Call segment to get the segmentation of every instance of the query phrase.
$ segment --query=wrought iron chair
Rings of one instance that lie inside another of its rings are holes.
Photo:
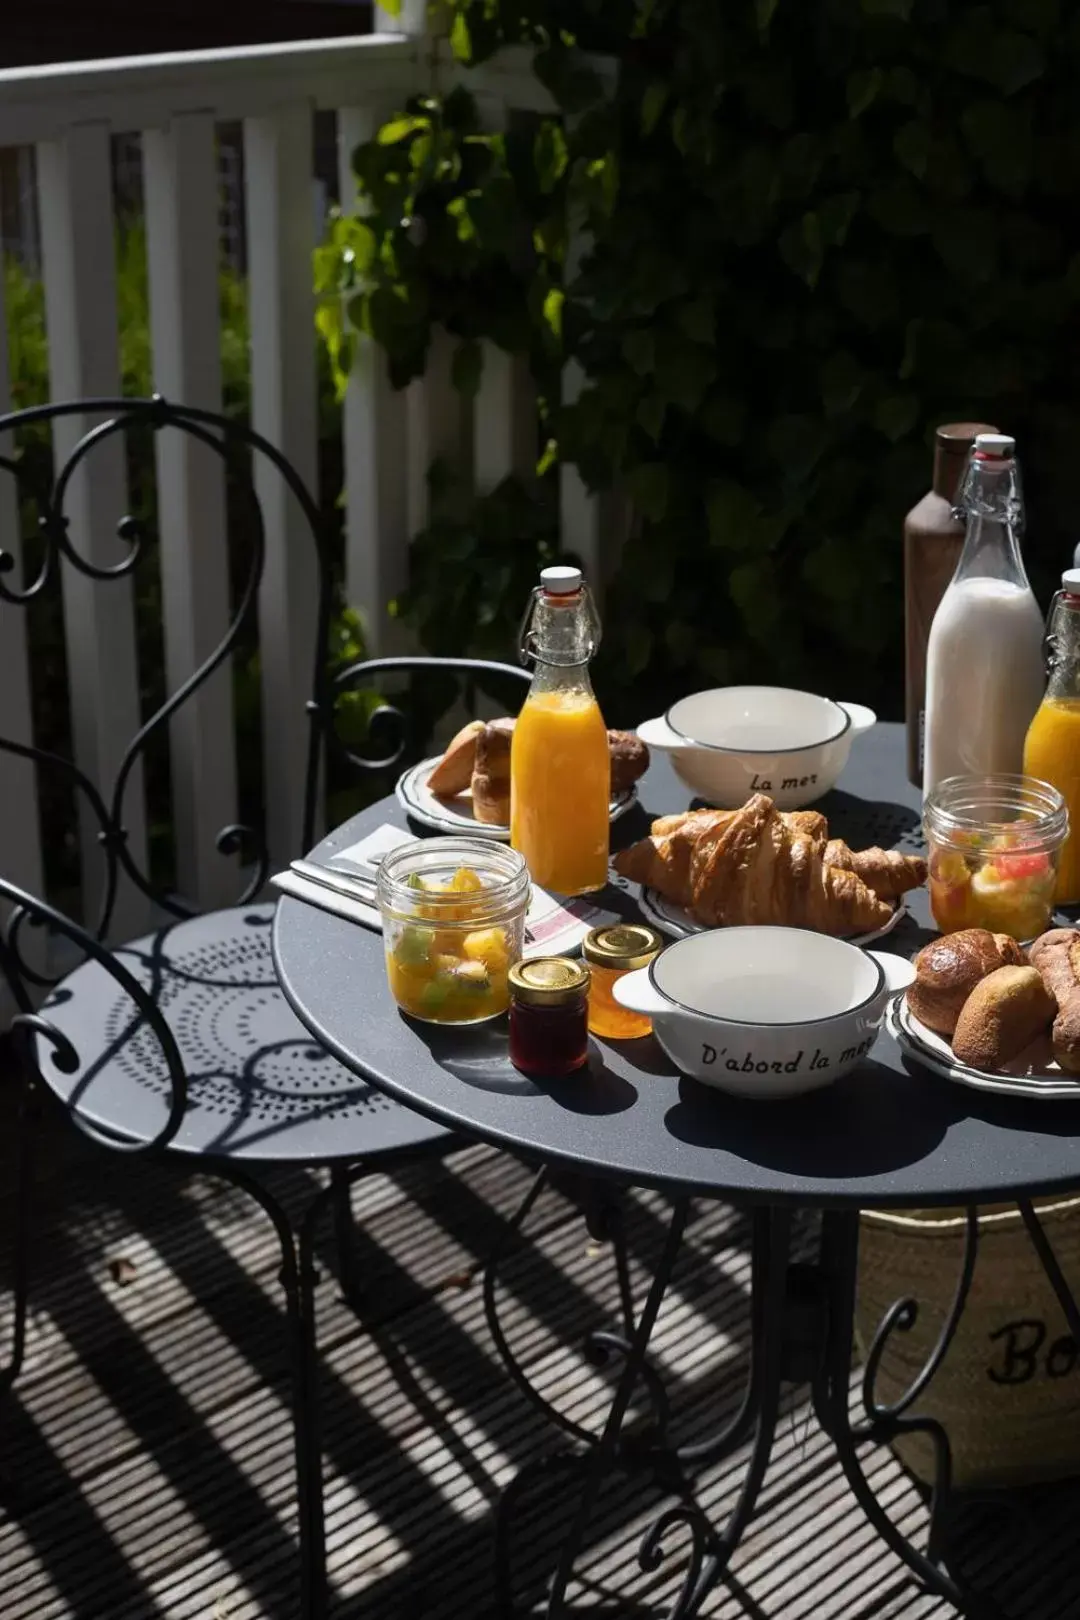
[[[291,1358],[301,1541],[301,1615],[312,1620],[325,1610],[325,1557],[315,1375],[314,1243],[319,1219],[332,1207],[343,1281],[349,1280],[350,1188],[359,1177],[418,1154],[442,1155],[458,1144],[451,1134],[363,1084],[314,1044],[284,1000],[273,970],[270,945],[273,904],[256,900],[269,872],[265,842],[250,828],[228,826],[218,838],[219,850],[249,856],[254,869],[235,906],[198,916],[173,893],[161,891],[133,858],[125,833],[125,803],[132,776],[149,743],[233,651],[253,617],[264,560],[262,508],[246,468],[238,486],[251,522],[252,558],[227,635],[204,663],[136,733],[111,784],[93,784],[74,764],[31,745],[0,738],[0,751],[60,770],[89,804],[98,826],[105,876],[97,916],[85,927],[11,883],[0,879],[0,900],[11,907],[0,943],[0,965],[17,1003],[14,1040],[28,1087],[51,1094],[85,1135],[116,1153],[183,1155],[250,1194],[269,1218],[279,1238]],[[333,589],[328,545],[318,507],[292,467],[270,443],[238,421],[156,400],[97,400],[40,407],[0,418],[0,433],[74,414],[97,419],[53,477],[29,477],[20,457],[0,453],[0,467],[20,481],[20,496],[36,506],[44,552],[35,578],[20,588],[6,582],[12,560],[0,552],[0,602],[24,606],[58,585],[64,565],[100,583],[102,589],[131,573],[149,532],[129,517],[117,529],[131,552],[107,569],[88,562],[69,533],[65,505],[73,470],[114,435],[144,430],[184,432],[222,457],[266,457],[296,499],[310,532],[318,598],[303,809],[303,848],[315,842],[321,773],[332,751],[360,770],[388,770],[407,749],[400,726],[379,758],[363,757],[345,747],[334,723],[339,697],[360,683],[422,671],[524,682],[523,669],[478,661],[407,658],[362,661],[334,671],[327,655]],[[329,1179],[295,1225],[257,1175],[258,1166],[285,1163],[329,1169]],[[24,1162],[18,1192],[12,1361],[0,1374],[0,1392],[17,1378],[24,1352],[27,1287],[27,1174]],[[117,947],[108,944],[122,874],[170,919],[150,934]],[[81,965],[52,980],[26,946],[34,923],[82,957]],[[403,716],[385,701],[375,713],[381,725]]]

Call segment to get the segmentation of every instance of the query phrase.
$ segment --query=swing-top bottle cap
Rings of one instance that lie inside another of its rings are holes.
[[[975,455],[980,458],[993,459],[1010,459],[1015,453],[1015,440],[1012,436],[994,433],[980,433],[975,437],[974,446]]]
[[[575,593],[581,588],[583,577],[581,569],[576,567],[559,565],[543,568],[540,577],[542,590],[551,595],[567,595]]]
[[[1080,597],[1080,568],[1075,567],[1062,572],[1062,588],[1065,593],[1071,596]]]

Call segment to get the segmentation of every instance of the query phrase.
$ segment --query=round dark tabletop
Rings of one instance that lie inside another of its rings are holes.
[[[273,950],[284,992],[301,1020],[340,1061],[402,1102],[448,1126],[545,1161],[559,1161],[635,1184],[751,1201],[831,1205],[942,1205],[1074,1188],[1080,1184],[1080,1103],[1019,1100],[980,1093],[933,1075],[906,1058],[886,1031],[859,1069],[825,1090],[787,1101],[755,1102],[734,1099],[679,1075],[653,1037],[624,1043],[594,1041],[588,1068],[573,1078],[544,1084],[525,1078],[508,1063],[505,1020],[459,1031],[412,1023],[399,1013],[387,987],[381,935],[284,896],[275,919]],[[920,794],[904,779],[902,727],[883,724],[855,743],[841,783],[817,806],[829,817],[830,831],[857,848],[872,844],[920,849]],[[640,805],[612,828],[619,845],[645,835],[651,818],[686,807],[689,795],[661,756],[640,784]],[[355,841],[381,823],[409,825],[395,800],[384,800],[336,830],[314,851],[316,859]],[[917,895],[913,912],[880,946],[907,956],[927,939],[925,895]],[[635,914],[634,889],[608,889],[597,901],[612,911]]]

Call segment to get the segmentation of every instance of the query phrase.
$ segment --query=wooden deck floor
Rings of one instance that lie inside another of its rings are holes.
[[[37,1224],[34,1309],[26,1371],[0,1416],[0,1617],[8,1620],[297,1620],[293,1471],[275,1239],[243,1195],[202,1176],[102,1155],[58,1122],[49,1128]],[[441,1165],[421,1165],[366,1181],[355,1193],[358,1251],[371,1302],[363,1321],[341,1301],[328,1234],[319,1294],[328,1536],[336,1620],[481,1620],[492,1613],[492,1512],[498,1493],[521,1465],[552,1446],[552,1435],[504,1377],[484,1324],[479,1271],[526,1183],[527,1171],[503,1154],[476,1147]],[[762,1505],[728,1579],[703,1611],[718,1620],[946,1620],[952,1607],[918,1594],[869,1529],[806,1411],[803,1391],[793,1389]],[[549,1395],[583,1421],[598,1421],[611,1387],[570,1348],[585,1330],[616,1321],[616,1289],[609,1251],[591,1243],[573,1207],[551,1192],[533,1215],[534,1244],[506,1267],[505,1317],[516,1346]],[[749,1277],[744,1222],[731,1209],[701,1205],[653,1343],[685,1435],[702,1432],[732,1407],[739,1390]],[[983,1584],[1017,1620],[1065,1620],[1080,1615],[1080,1555],[1075,1528],[1080,1488],[1058,1486],[971,1516],[964,1547]],[[572,1592],[575,1613],[625,1617],[661,1616],[677,1588],[685,1549],[676,1532],[667,1564],[647,1578],[636,1567],[636,1542],[662,1499],[654,1486],[634,1480],[605,1496]],[[540,1611],[541,1583],[567,1509],[568,1492],[525,1500],[515,1550],[523,1614]],[[638,1287],[660,1246],[663,1206],[655,1197],[634,1198],[630,1233]],[[887,1453],[873,1462],[875,1488],[901,1522],[917,1527],[923,1512],[916,1492]],[[719,1514],[741,1478],[738,1457],[698,1478],[698,1498]],[[276,1190],[298,1206],[313,1188],[312,1177],[279,1177]],[[5,1240],[11,1206],[0,1205]]]

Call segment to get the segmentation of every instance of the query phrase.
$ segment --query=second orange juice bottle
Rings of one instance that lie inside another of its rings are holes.
[[[572,895],[602,888],[607,882],[610,818],[610,758],[606,728],[591,686],[588,663],[599,642],[600,628],[596,609],[578,568],[555,567],[542,570],[540,587],[534,591],[523,627],[523,651],[536,662],[533,683],[515,726],[511,754],[511,844],[523,854],[534,882],[561,895]]]
[[[1069,812],[1069,834],[1061,854],[1056,893],[1057,904],[1070,905],[1080,901],[1080,570],[1072,569],[1063,574],[1062,589],[1053,599],[1048,626],[1049,684],[1043,702],[1033,718],[1026,739],[1023,763],[1024,773],[1050,783],[1065,797]]]

